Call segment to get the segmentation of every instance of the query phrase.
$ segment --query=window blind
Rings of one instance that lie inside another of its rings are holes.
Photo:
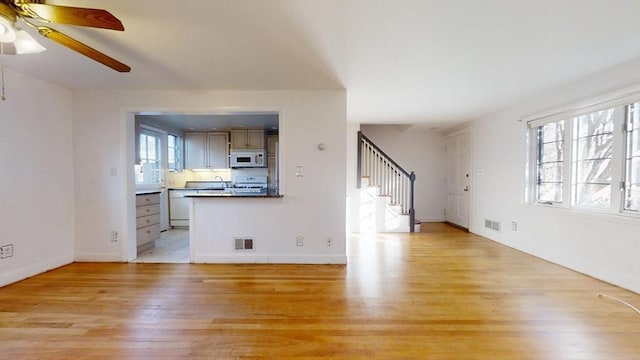
[[[523,117],[522,120],[527,124],[529,128],[536,128],[545,124],[561,120],[567,120],[580,115],[586,114],[605,109],[628,104],[633,102],[640,101],[640,85],[622,90],[602,96],[566,106],[542,113]]]

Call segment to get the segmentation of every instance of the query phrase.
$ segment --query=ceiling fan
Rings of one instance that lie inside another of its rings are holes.
[[[20,19],[35,29],[43,36],[84,55],[119,72],[130,72],[130,67],[83,43],[48,26],[33,24],[33,20],[46,23],[56,23],[114,30],[125,31],[121,21],[106,10],[45,4],[45,0],[33,0],[29,1],[17,0],[0,0],[0,39],[4,38],[2,34],[13,35],[13,40],[22,36],[31,37],[25,32],[16,26],[16,20]],[[21,52],[16,51],[16,44],[6,44],[12,41],[0,44],[6,47],[4,54],[16,54]],[[42,52],[44,48],[40,47]]]

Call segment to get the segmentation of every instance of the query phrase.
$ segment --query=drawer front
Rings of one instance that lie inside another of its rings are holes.
[[[140,206],[154,204],[159,204],[160,202],[160,194],[146,194],[144,195],[137,195],[136,198],[136,206]]]
[[[150,205],[140,206],[136,207],[136,217],[149,216],[147,215],[159,214],[160,212],[160,205],[158,204],[154,204]]]
[[[152,215],[144,216],[136,218],[136,229],[137,229],[148,226],[158,224],[160,223],[160,217],[157,213]]]
[[[150,226],[144,227],[137,230],[136,236],[136,240],[137,246],[140,246],[151,242],[156,240],[160,238],[160,225],[156,224]]]

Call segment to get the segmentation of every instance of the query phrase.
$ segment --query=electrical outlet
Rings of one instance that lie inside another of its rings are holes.
[[[110,234],[110,241],[113,242],[118,242],[119,238],[118,232],[116,231],[111,231]]]
[[[513,221],[511,223],[511,227],[512,231],[517,231],[518,227],[518,226],[517,222]]]
[[[8,258],[13,256],[13,244],[9,244],[0,247],[0,259]]]
[[[303,246],[304,244],[304,239],[302,235],[298,235],[296,238],[296,245],[299,246]]]
[[[327,237],[326,244],[329,248],[330,247],[333,245],[333,241],[332,238],[329,237],[328,239]]]

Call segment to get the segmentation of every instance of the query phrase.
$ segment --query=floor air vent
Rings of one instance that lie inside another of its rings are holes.
[[[500,230],[500,223],[496,221],[485,219],[485,227],[499,232]]]
[[[235,237],[234,240],[235,250],[238,251],[243,251],[254,250],[254,239],[252,238],[240,237]]]

